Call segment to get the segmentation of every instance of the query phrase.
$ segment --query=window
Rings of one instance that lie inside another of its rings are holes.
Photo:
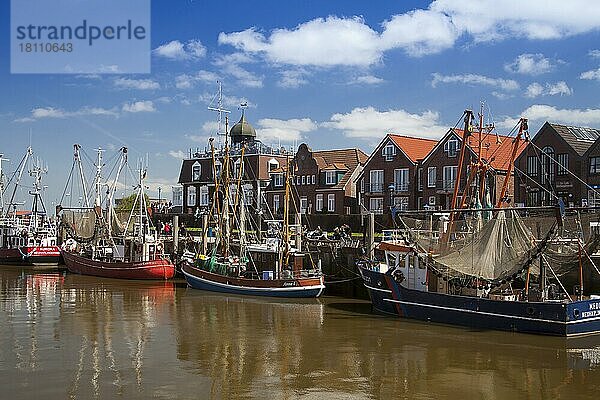
[[[458,150],[458,143],[459,143],[458,139],[454,138],[450,138],[444,145],[444,150],[447,154],[448,157],[456,157]]]
[[[306,185],[306,176],[302,176],[302,185]]]
[[[392,161],[394,157],[396,154],[396,148],[392,143],[388,143],[382,150],[382,155],[386,161]]]
[[[394,197],[393,201],[393,205],[396,209],[397,210],[404,211],[408,210],[408,197]]]
[[[215,163],[215,169],[217,177],[217,178],[221,176],[222,166],[221,162],[218,159]]]
[[[538,165],[537,158],[534,156],[528,156],[527,159],[527,173],[528,175],[533,177],[538,176]]]
[[[417,200],[416,208],[419,210],[420,209],[422,209],[423,197],[418,197]]]
[[[196,161],[193,165],[192,168],[192,180],[195,181],[200,181],[201,173],[201,165],[200,163]]]
[[[360,181],[360,193],[364,193],[365,191],[364,179],[363,177]]]
[[[234,169],[233,174],[235,178],[238,178],[243,177],[244,168],[240,158],[234,163]]]
[[[279,214],[280,204],[280,196],[278,195],[273,195],[273,213],[277,214],[278,212]]]
[[[300,176],[296,176],[295,183],[296,181],[296,185],[300,185],[301,181],[301,177]]]
[[[417,173],[417,182],[418,190],[423,190],[423,184],[422,180],[423,168],[418,168]]]
[[[270,172],[278,168],[279,168],[279,162],[275,159],[273,158],[268,161],[268,171]]]
[[[589,160],[589,167],[590,165],[589,173],[592,174],[599,174],[600,172],[600,157],[590,157]]]
[[[599,193],[595,190],[588,190],[588,207],[596,207],[600,206],[600,193]]]
[[[541,162],[542,182],[546,181],[553,183],[554,179],[555,166],[554,157],[554,150],[551,146],[547,146],[542,149]]]
[[[370,192],[375,193],[383,193],[384,171],[382,170],[373,170],[371,171],[370,172]]]
[[[328,194],[327,200],[328,202],[328,212],[335,212],[335,194]]]
[[[435,206],[436,204],[436,196],[430,196],[428,201],[428,205],[431,206]]]
[[[336,171],[326,171],[325,175],[326,181],[325,183],[328,185],[332,185],[336,184]]]
[[[317,212],[321,212],[323,209],[323,194],[317,194],[316,197],[316,210]]]
[[[526,205],[529,206],[539,206],[540,204],[540,199],[539,192],[537,191],[528,191],[527,194]]]
[[[457,166],[444,166],[443,169],[443,189],[447,191],[452,190],[454,189],[458,168]]]
[[[242,187],[242,188],[244,196],[244,201],[245,205],[252,205],[253,203],[253,189],[251,184],[247,184]]]
[[[428,182],[428,186],[429,188],[433,188],[436,187],[436,167],[428,167],[428,176],[427,178]]]
[[[183,206],[183,188],[178,186],[174,187],[172,187],[172,202],[173,206]]]
[[[208,206],[209,204],[209,191],[207,186],[203,186],[201,187],[200,188],[200,201],[199,205],[202,206]]]
[[[403,168],[401,169],[394,169],[394,187],[395,191],[399,191],[403,192],[408,191],[409,179],[409,168]]]
[[[300,196],[300,214],[306,214],[307,212],[308,204],[308,200],[306,196],[302,196],[301,198]]]
[[[568,154],[564,153],[566,154],[559,154],[557,155],[558,167],[557,175],[566,175],[569,167],[568,164]]]
[[[312,175],[312,183],[314,186],[315,182],[316,184],[315,175]]]
[[[274,181],[274,186],[277,187],[282,187],[283,185],[284,177],[283,179],[283,174],[278,173],[273,175]]]
[[[383,214],[383,198],[370,198],[369,210],[375,214]]]
[[[196,187],[194,186],[190,186],[188,187],[187,196],[187,206],[191,206],[192,207],[196,205]]]

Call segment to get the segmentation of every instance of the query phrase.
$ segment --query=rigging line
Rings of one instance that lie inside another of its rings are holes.
[[[518,172],[534,183],[540,188],[551,195],[552,196],[557,200],[560,198],[554,193],[550,191],[530,176],[518,168],[519,167],[514,166],[516,172]]]
[[[584,253],[587,257],[590,262],[598,274],[600,275],[600,271],[588,253],[585,249],[586,248],[582,248],[582,249]]]
[[[550,270],[560,286],[570,300],[572,300],[570,295],[563,285],[551,266],[546,257],[544,254],[540,254],[543,259],[547,264],[547,266]],[[540,278],[543,279],[543,277]]]
[[[549,174],[550,175],[547,171],[549,170],[549,165],[545,164],[537,151],[538,150],[540,150],[542,154],[546,155],[549,159],[550,157],[542,150],[538,148],[540,147],[535,146],[531,140],[532,147],[533,145],[534,147],[535,155],[539,163],[541,171],[542,180],[546,180],[553,192],[555,192],[555,191],[549,178]]]

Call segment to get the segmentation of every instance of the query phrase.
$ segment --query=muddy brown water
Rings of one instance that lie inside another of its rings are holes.
[[[310,300],[281,300],[227,296],[187,288],[184,282],[140,282],[105,279],[61,273],[31,273],[2,266],[0,275],[0,399],[201,399],[205,398],[280,399],[521,399],[598,398],[600,394],[600,337],[574,340],[490,331],[477,331],[373,315],[368,302],[332,297]]]

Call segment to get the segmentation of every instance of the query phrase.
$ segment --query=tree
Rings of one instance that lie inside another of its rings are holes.
[[[137,204],[134,204],[136,199],[136,193],[129,196],[125,197],[119,201],[115,209],[118,212],[130,212],[135,205],[139,209],[139,198]],[[147,194],[144,194],[147,208],[150,206],[150,200]]]

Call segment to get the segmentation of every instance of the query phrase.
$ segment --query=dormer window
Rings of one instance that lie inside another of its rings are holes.
[[[451,137],[444,145],[444,150],[447,154],[447,156],[451,158],[456,157],[458,150],[458,145],[459,141],[455,137]]]
[[[382,150],[382,155],[386,161],[392,161],[394,157],[396,154],[396,148],[390,141]]]
[[[276,159],[273,158],[268,161],[268,172],[270,172],[274,170],[279,168],[280,164],[279,163]]]
[[[337,183],[336,180],[336,171],[326,171],[325,176],[325,183],[328,185],[334,185]]]
[[[192,180],[195,181],[200,181],[201,173],[201,164],[197,161],[193,164],[192,169]]]

